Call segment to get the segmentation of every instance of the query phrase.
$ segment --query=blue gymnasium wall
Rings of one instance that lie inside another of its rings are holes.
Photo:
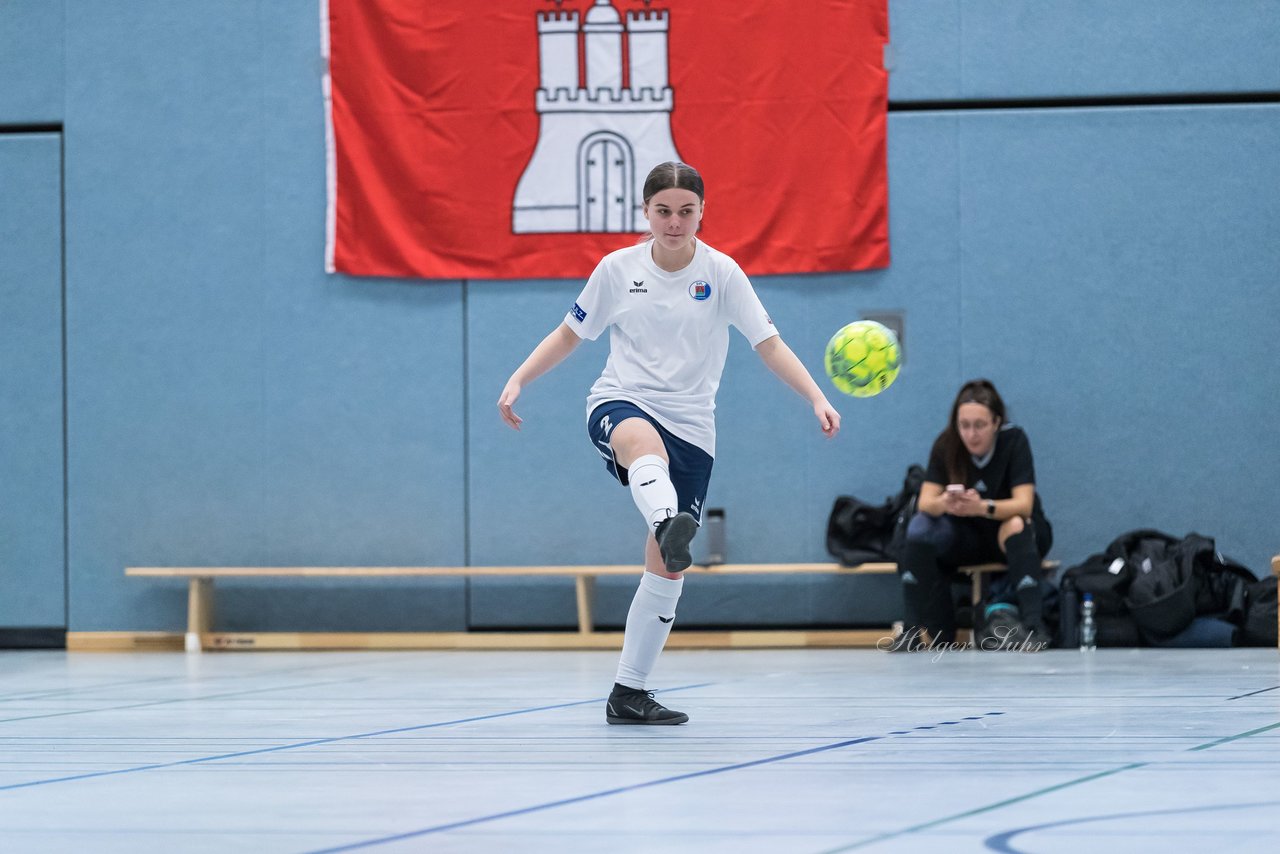
[[[579,281],[421,283],[329,277],[323,273],[323,145],[317,3],[12,1],[0,5],[0,129],[52,123],[61,128],[65,228],[66,504],[5,500],[3,530],[56,531],[66,510],[65,554],[0,545],[4,589],[62,607],[29,563],[65,561],[67,626],[75,631],[179,629],[186,601],[180,585],[124,579],[122,567],[141,564],[513,564],[634,562],[643,536],[627,493],[608,481],[583,433],[582,397],[606,355],[598,341],[525,392],[522,434],[501,426],[492,405],[507,374],[560,318]],[[822,560],[825,515],[838,492],[876,498],[896,490],[906,463],[923,458],[959,382],[979,374],[995,379],[1034,441],[1042,492],[1057,528],[1056,557],[1074,562],[1129,527],[1214,534],[1222,549],[1261,571],[1280,548],[1278,342],[1280,246],[1280,2],[893,0],[889,142],[892,267],[879,272],[759,279],[756,287],[790,344],[815,373],[832,326],[867,311],[905,310],[907,363],[892,391],[869,401],[840,400],[845,433],[823,442],[806,407],[735,339],[720,398],[720,452],[709,505],[727,507],[731,561]],[[220,627],[391,629],[563,624],[573,613],[566,587],[556,582],[345,583],[340,597],[314,585],[229,585],[220,600]],[[770,581],[695,587],[681,601],[682,624],[880,619],[894,608],[892,587]],[[23,474],[36,494],[61,489],[62,459],[11,434],[0,438],[7,459],[30,455],[44,462]],[[0,402],[9,409],[62,394],[56,370],[21,373]],[[1204,104],[1047,108],[1041,101],[1206,95]],[[632,584],[601,586],[603,621],[620,620]],[[0,191],[29,193],[34,210],[50,204],[41,181],[10,181]],[[29,323],[3,311],[0,338],[32,334]],[[0,151],[11,155],[23,133],[2,133]],[[1211,102],[1255,92],[1257,104]]]

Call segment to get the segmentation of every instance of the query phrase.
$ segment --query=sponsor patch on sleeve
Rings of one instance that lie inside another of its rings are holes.
[[[580,323],[585,321],[587,314],[576,302],[572,308],[571,312],[574,318]]]

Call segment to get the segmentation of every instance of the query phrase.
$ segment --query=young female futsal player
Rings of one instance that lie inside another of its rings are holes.
[[[643,187],[643,209],[651,233],[640,244],[610,253],[601,261],[563,322],[549,334],[511,376],[497,401],[502,418],[515,430],[522,422],[512,409],[524,386],[562,362],[585,338],[594,340],[610,326],[610,354],[602,374],[589,391],[587,429],[609,472],[629,489],[646,525],[645,570],[627,616],[621,660],[606,712],[607,723],[672,725],[688,721],[688,715],[662,707],[645,685],[669,634],[683,583],[682,571],[691,565],[690,544],[699,524],[715,453],[714,400],[726,359],[729,325],[737,326],[769,368],[810,403],[825,436],[835,436],[841,419],[795,355],[782,340],[737,262],[696,238],[704,210],[704,184],[698,172],[687,164],[668,162],[653,168]]]

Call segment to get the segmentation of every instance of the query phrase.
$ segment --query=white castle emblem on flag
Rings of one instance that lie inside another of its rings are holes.
[[[536,13],[541,81],[535,101],[541,127],[535,150],[515,190],[512,225],[514,233],[581,232],[632,232],[644,229],[642,185],[648,170],[659,162],[679,161],[669,125],[675,97],[668,80],[668,11],[648,9],[627,12],[624,20],[609,0],[596,0],[579,25],[579,11],[554,10]],[[585,80],[580,80],[579,44],[585,54]],[[626,72],[624,81],[623,32],[626,36]]]

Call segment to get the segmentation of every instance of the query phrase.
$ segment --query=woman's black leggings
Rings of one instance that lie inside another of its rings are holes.
[[[999,523],[989,519],[956,517],[948,514],[935,517],[919,511],[910,521],[899,568],[904,598],[904,623],[906,629],[921,628],[928,630],[931,638],[938,642],[952,642],[955,637],[955,617],[950,585],[957,567],[976,563],[1005,562],[1009,567],[1009,579],[1017,595],[1021,620],[1029,626],[1041,624],[1043,610],[1039,586],[1042,559],[1052,545],[1052,530],[1046,522],[1038,520],[1007,540],[1003,552],[998,543]]]

